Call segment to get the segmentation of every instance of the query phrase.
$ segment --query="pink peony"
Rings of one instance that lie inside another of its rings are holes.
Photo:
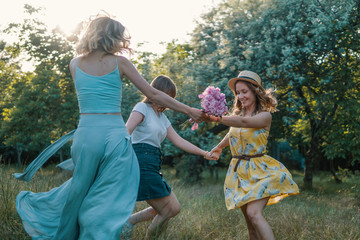
[[[221,93],[219,88],[216,88],[212,86],[210,86],[205,89],[205,91],[201,94],[197,96],[201,99],[201,105],[205,112],[206,113],[211,115],[220,116],[221,116],[226,113],[228,109],[226,103],[225,94]]]
[[[210,115],[221,116],[227,112],[228,108],[227,109],[225,94],[221,93],[219,88],[216,88],[212,86],[210,86],[205,89],[203,93],[198,95],[198,96],[201,100],[201,105],[203,109],[204,112]],[[191,130],[195,131],[194,130],[198,129],[198,124],[196,123],[191,119],[188,119],[190,120],[186,122],[182,124],[181,123],[182,129],[185,129],[189,124],[193,123]]]

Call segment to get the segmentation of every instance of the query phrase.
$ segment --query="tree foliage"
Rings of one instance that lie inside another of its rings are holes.
[[[240,70],[252,70],[261,76],[265,87],[276,87],[280,111],[274,114],[269,144],[274,146],[275,140],[283,143],[287,142],[305,157],[305,186],[311,187],[313,171],[318,169],[331,170],[336,178],[335,167],[350,168],[360,164],[359,72],[360,20],[360,2],[355,0],[223,0],[220,4],[201,16],[189,42],[183,43],[174,40],[166,44],[166,53],[159,55],[149,52],[137,52],[133,62],[145,79],[149,82],[159,74],[169,75],[175,82],[178,89],[177,99],[191,106],[200,108],[199,94],[209,85],[217,86],[226,94],[228,105],[232,105],[233,96],[227,86],[228,80],[236,76]],[[0,42],[0,75],[1,97],[0,101],[1,121],[0,126],[2,149],[7,152],[14,150],[27,152],[31,151],[38,152],[46,145],[66,132],[76,127],[78,110],[74,88],[68,68],[68,64],[73,55],[77,33],[70,37],[65,37],[57,28],[49,32],[47,27],[35,17],[41,10],[25,5],[29,18],[20,23],[10,24],[4,33],[19,36],[14,43]],[[167,110],[167,116],[181,136],[209,151],[225,134],[228,128],[222,125],[200,124],[200,129],[194,132],[189,129],[182,131],[178,126],[188,119],[186,115]],[[196,181],[207,162],[201,158],[187,155],[167,141],[163,146],[165,161],[176,166],[179,173]],[[133,107],[143,96],[126,77],[123,82],[122,112],[126,121]],[[24,57],[34,65],[34,72],[24,72],[21,68]],[[219,161],[227,163],[231,157],[228,151]]]
[[[350,162],[359,161],[358,151],[359,141],[357,137],[359,123],[358,112],[359,98],[357,94],[359,90],[359,68],[354,66],[359,66],[359,5],[358,1],[306,0],[240,1],[230,0],[222,2],[219,7],[204,15],[193,35],[193,46],[200,66],[194,76],[206,82],[207,73],[214,77],[218,76],[219,85],[225,86],[229,78],[236,76],[239,70],[247,69],[257,72],[268,86],[275,86],[278,90],[279,106],[280,112],[276,114],[274,123],[278,124],[276,133],[283,132],[278,136],[284,136],[306,156],[305,184],[311,187],[313,169],[337,158]],[[349,120],[343,120],[347,114]]]
[[[22,151],[28,152],[33,151],[37,152],[42,149],[51,142],[76,126],[78,111],[75,92],[70,73],[68,69],[68,64],[73,55],[73,44],[60,33],[56,31],[48,32],[45,25],[31,16],[41,10],[25,4],[25,9],[30,18],[25,20],[20,24],[10,24],[8,28],[4,30],[4,33],[18,36],[15,43],[7,44],[6,47],[8,55],[13,56],[11,60],[16,61],[16,57],[25,56],[27,61],[32,63],[35,69],[31,72],[25,72],[17,68],[17,74],[4,83],[4,90],[6,93],[1,101],[2,109],[2,118],[1,131],[5,144],[17,150],[19,163]],[[6,75],[12,74],[9,61],[3,65],[2,72]]]

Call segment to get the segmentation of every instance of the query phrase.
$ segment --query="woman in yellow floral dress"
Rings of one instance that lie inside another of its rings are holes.
[[[290,195],[294,195],[299,193],[298,185],[292,180],[290,172],[279,162],[266,154],[266,146],[272,119],[271,113],[276,111],[277,102],[273,94],[273,90],[269,89],[265,90],[261,85],[261,79],[256,73],[249,71],[241,71],[237,77],[229,80],[228,85],[234,94],[235,98],[233,111],[231,115],[222,117],[209,116],[209,121],[218,122],[231,127],[228,133],[218,145],[212,149],[211,154],[217,157],[219,157],[224,147],[230,146],[232,157],[226,177],[224,187],[226,208],[233,209],[241,208],[247,224],[249,239],[264,239],[268,240],[275,239],[272,229],[262,214],[265,206],[277,203],[284,198]]]

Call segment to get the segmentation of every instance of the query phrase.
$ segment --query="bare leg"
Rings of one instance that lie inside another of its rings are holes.
[[[157,214],[148,228],[146,235],[146,239],[150,239],[155,236],[159,234],[166,224],[170,218],[176,216],[180,211],[180,205],[174,193],[173,192],[168,196],[163,198],[150,200],[147,200],[148,204],[157,212]]]
[[[246,221],[248,232],[248,237],[249,235],[248,239],[251,240],[261,240],[257,233],[248,216],[246,211],[247,207],[247,204],[243,206],[242,205],[241,209]]]
[[[247,204],[246,211],[246,213],[250,222],[255,229],[257,233],[257,236],[259,236],[261,240],[275,240],[275,238],[272,230],[270,226],[262,214],[263,210],[265,207],[267,203],[269,198],[265,198],[265,199],[256,200],[251,202]]]
[[[145,209],[134,214],[132,214],[128,221],[133,225],[134,225],[140,222],[147,221],[148,221],[154,218],[157,214],[157,212],[151,207],[149,207]]]

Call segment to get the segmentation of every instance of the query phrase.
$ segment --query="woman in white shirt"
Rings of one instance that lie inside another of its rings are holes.
[[[132,143],[140,165],[140,184],[138,194],[137,201],[145,201],[151,206],[143,210],[132,215],[124,226],[122,234],[123,238],[130,239],[133,226],[137,223],[153,219],[146,233],[146,238],[150,238],[159,233],[166,222],[172,217],[176,216],[180,211],[180,205],[175,195],[160,173],[161,165],[161,155],[160,146],[166,137],[177,147],[189,153],[203,156],[209,160],[216,160],[208,152],[203,150],[184,139],[176,133],[164,113],[165,108],[152,102],[146,96],[141,103],[136,104],[126,124],[127,131],[132,137]],[[165,93],[174,98],[176,94],[176,87],[173,81],[167,76],[160,75],[151,82],[151,86]]]

